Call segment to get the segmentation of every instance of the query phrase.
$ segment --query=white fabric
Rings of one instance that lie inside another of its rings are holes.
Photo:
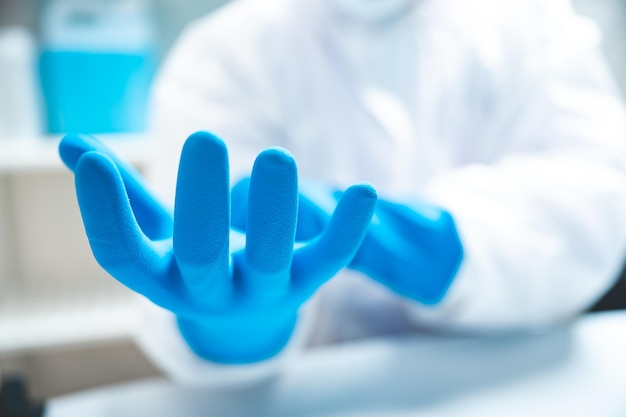
[[[325,343],[423,327],[441,330],[492,332],[513,329],[532,329],[564,322],[588,306],[613,284],[626,252],[626,119],[621,101],[598,52],[599,34],[593,25],[574,14],[566,0],[425,0],[390,24],[345,19],[327,0],[239,0],[188,28],[175,47],[158,78],[155,94],[154,122],[161,152],[151,177],[164,197],[172,201],[179,152],[187,135],[196,130],[210,130],[225,140],[229,146],[233,180],[249,170],[257,153],[267,146],[282,145],[295,155],[301,175],[343,186],[360,181],[371,181],[385,199],[427,198],[453,212],[465,249],[464,261],[447,298],[435,308],[426,308],[399,297],[362,276],[339,276],[322,289],[315,343]],[[175,369],[179,357],[159,358]]]

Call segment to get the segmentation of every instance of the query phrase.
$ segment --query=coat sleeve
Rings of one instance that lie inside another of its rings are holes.
[[[544,327],[568,320],[588,307],[613,285],[618,276],[626,254],[626,117],[621,99],[599,52],[600,35],[591,23],[575,15],[565,1],[556,0],[551,2],[525,2],[508,22],[502,22],[502,36],[487,33],[482,41],[484,67],[493,89],[483,94],[492,102],[477,137],[472,138],[471,162],[437,176],[427,185],[426,196],[451,211],[457,223],[466,255],[458,275],[445,301],[434,309],[409,304],[410,314],[419,324],[447,329],[492,331]],[[499,50],[494,54],[494,39],[500,39]],[[481,106],[477,101],[468,106]]]

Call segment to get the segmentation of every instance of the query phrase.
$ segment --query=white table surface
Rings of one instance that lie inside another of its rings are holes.
[[[144,417],[168,416],[185,417],[266,417],[432,417],[549,416],[626,417],[626,313],[603,313],[587,316],[571,325],[543,335],[488,338],[444,338],[425,335],[357,343],[309,351],[273,382],[254,388],[221,390],[178,387],[165,380],[151,380],[94,390],[54,399],[49,402],[46,417],[106,417],[121,416]]]

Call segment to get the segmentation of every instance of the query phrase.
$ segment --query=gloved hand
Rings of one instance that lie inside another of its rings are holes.
[[[426,305],[435,305],[443,299],[455,277],[463,258],[463,248],[452,216],[445,210],[425,202],[397,203],[378,199],[375,212],[364,240],[349,267],[371,277],[401,295]],[[307,241],[319,235],[327,225],[330,219],[330,214],[343,193],[333,189],[322,183],[301,181],[296,241]],[[232,189],[232,200],[233,226],[242,231],[246,231],[246,212],[248,205],[247,195],[251,180],[247,178],[238,182]]]
[[[135,170],[120,161],[97,140],[82,136],[66,136],[60,144],[60,155],[66,165],[75,172],[76,190],[82,217],[94,256],[103,268],[125,285],[175,314],[181,333],[193,351],[203,358],[222,363],[250,363],[268,358],[279,352],[289,340],[297,319],[298,310],[321,285],[349,263],[361,242],[371,218],[376,200],[376,193],[369,185],[356,185],[348,189],[324,229],[316,239],[294,250],[298,197],[296,162],[286,151],[274,147],[263,152],[255,160],[249,187],[246,236],[230,229],[230,194],[227,150],[223,142],[207,133],[195,133],[184,144],[180,162],[173,219],[167,210],[150,195]]]

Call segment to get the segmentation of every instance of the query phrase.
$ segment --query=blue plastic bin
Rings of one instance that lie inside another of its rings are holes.
[[[95,133],[136,132],[145,130],[148,97],[156,63],[156,50],[151,22],[151,15],[146,2],[133,0],[53,0],[48,2],[43,16],[42,29],[42,48],[40,60],[40,71],[43,92],[47,110],[48,128],[51,133],[64,133],[68,132]]]

